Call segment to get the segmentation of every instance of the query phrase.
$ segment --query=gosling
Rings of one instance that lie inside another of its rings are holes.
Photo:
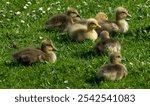
[[[110,38],[109,33],[108,31],[102,31],[100,35],[100,39],[101,38],[96,44],[97,45],[94,45],[93,49],[94,53],[99,55],[103,53],[111,54],[115,52],[119,52],[120,54],[121,50],[121,46],[119,42],[120,41],[118,41],[114,39]]]
[[[106,30],[109,32],[115,32],[126,33],[128,31],[129,27],[128,22],[126,20],[127,17],[131,17],[131,16],[126,9],[122,7],[118,7],[118,9],[117,7],[115,12],[116,16],[116,20],[114,21],[100,21],[99,24],[100,24],[102,28],[100,29],[101,28],[96,29],[96,30],[99,35],[101,31]]]
[[[108,20],[108,16],[103,12],[98,12],[94,18],[99,22]],[[82,19],[76,22],[77,23],[82,24],[86,24],[88,19]]]
[[[13,59],[17,62],[25,65],[29,65],[39,62],[48,62],[55,63],[57,59],[56,54],[53,52],[57,50],[54,46],[52,42],[53,41],[43,40],[41,46],[40,50],[39,48],[31,47],[33,48],[26,48],[20,51],[15,53],[12,55]]]
[[[54,16],[48,20],[45,24],[46,29],[51,31],[54,30],[62,32],[67,30],[68,27],[75,22],[81,20],[80,15],[76,9],[72,8],[68,8],[67,12],[64,14],[59,14],[55,16]]]
[[[103,12],[100,12],[96,14],[95,19],[99,22],[108,20],[108,16]]]
[[[127,76],[127,72],[128,74],[127,69],[121,62],[121,54],[120,53],[116,53],[116,52],[110,55],[110,63],[102,66],[98,71],[97,76],[97,77],[100,81],[101,78],[105,78],[109,80],[115,81],[116,80],[120,80],[124,77]]]
[[[94,18],[90,18],[89,20],[88,18],[86,25],[81,24],[77,23],[72,25],[68,30],[69,32],[69,36],[73,39],[78,41],[82,41],[86,39],[92,40],[94,42],[97,38],[98,36],[96,30],[95,32],[95,28],[99,27],[100,28],[101,27],[98,23]]]

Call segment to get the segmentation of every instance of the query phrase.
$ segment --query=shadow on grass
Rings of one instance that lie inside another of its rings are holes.
[[[143,34],[141,33],[145,34],[149,32],[150,30],[150,26],[146,26],[146,27],[139,28],[131,31],[127,31],[129,32],[125,33],[125,36],[131,36],[132,35],[136,37],[137,36]]]
[[[39,62],[33,64],[23,63],[19,62],[21,63],[14,61],[7,61],[3,63],[3,65],[9,67],[9,68],[14,67],[21,67],[19,66],[28,67],[33,66],[39,63]],[[43,64],[45,64],[44,62]],[[41,64],[41,63],[40,62],[40,64]]]
[[[33,65],[19,63],[13,61],[11,62],[4,62],[4,65],[10,68],[13,67],[18,67],[23,66],[28,67]]]
[[[21,65],[16,62],[12,61],[5,61],[4,63],[3,61],[3,65],[9,67],[19,67]]]
[[[82,44],[86,42],[87,41],[91,41],[89,40],[81,40],[81,41],[73,39],[70,37],[68,32],[62,32],[64,33],[60,33],[59,38],[60,36],[59,40],[62,42],[68,42],[76,44]]]
[[[150,26],[146,26],[148,27],[144,27],[137,29],[136,29],[135,33],[139,34],[137,33],[142,32],[144,33],[146,30],[146,32],[150,31]]]
[[[64,43],[68,44],[68,43],[72,45],[73,44],[83,44],[84,42],[85,41],[80,41],[72,39],[66,31],[65,33],[61,33],[59,34],[59,38],[58,39],[60,43]]]
[[[100,83],[106,80],[103,78],[98,79],[96,74],[91,75],[93,76],[87,78],[85,81],[87,83],[91,84],[93,87],[95,84],[99,86],[100,85],[102,84]]]
[[[89,51],[82,51],[79,53],[74,55],[81,58],[86,59],[99,58],[100,56],[104,56],[107,55],[103,53],[99,54],[97,53],[92,50],[87,50]]]
[[[62,43],[71,43],[72,41],[69,36],[68,33],[61,33],[59,36],[59,42]]]
[[[67,44],[73,42],[70,38],[67,31],[63,31],[63,32],[55,30],[49,30],[45,28],[41,29],[38,29],[38,31],[43,33],[50,34],[54,33],[55,35],[54,39],[56,40],[54,41],[59,41],[57,42]]]
[[[82,58],[88,59],[91,58],[99,56],[97,55],[91,50],[83,52],[82,52],[78,55]]]
[[[44,28],[40,29],[37,29],[38,32],[47,33],[57,33],[55,32],[63,33],[63,31],[54,30],[54,29],[51,30]]]

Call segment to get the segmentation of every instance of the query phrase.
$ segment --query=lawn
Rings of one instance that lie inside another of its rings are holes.
[[[63,89],[70,88],[99,89],[108,88],[106,89],[121,88],[150,88],[150,0],[58,0],[60,1],[52,0],[1,0],[0,7],[0,62],[0,88],[48,88],[46,89],[57,88]],[[95,75],[98,68],[102,65],[108,63],[108,55],[95,56],[88,54],[88,52],[94,43],[88,40],[82,43],[76,42],[72,42],[69,37],[67,33],[53,32],[47,32],[44,28],[44,22],[52,16],[56,14],[65,12],[68,7],[73,7],[77,9],[83,18],[88,18],[93,17],[100,11],[104,11],[108,15],[110,20],[114,20],[114,9],[119,6],[124,6],[129,12],[132,16],[128,22],[130,27],[128,32],[124,34],[118,34],[113,38],[118,40],[122,43],[122,48],[121,52],[124,59],[123,64],[125,64],[128,70],[128,74],[126,78],[118,81],[111,81],[105,80],[98,83],[95,80]],[[59,50],[56,52],[57,58],[57,62],[53,64],[51,63],[46,64],[40,63],[35,64],[31,66],[25,66],[17,64],[12,61],[12,54],[18,50],[26,47],[30,47],[34,46],[39,47],[41,41],[46,38],[51,39]],[[13,48],[12,45],[14,41],[18,48]]]

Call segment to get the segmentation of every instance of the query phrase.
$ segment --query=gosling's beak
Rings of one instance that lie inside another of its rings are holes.
[[[127,12],[127,16],[126,20],[129,21],[132,16],[128,13]]]
[[[81,18],[80,14],[77,12],[76,15],[77,13],[77,17]]]
[[[97,28],[101,28],[102,27],[98,24],[96,24],[97,26]]]
[[[53,47],[53,51],[57,51],[59,50],[55,47]]]
[[[132,17],[128,12],[127,15],[128,17]]]
[[[81,18],[82,17],[78,14],[77,13],[77,17]]]
[[[122,62],[126,61],[126,58],[124,57],[123,56],[121,60]]]

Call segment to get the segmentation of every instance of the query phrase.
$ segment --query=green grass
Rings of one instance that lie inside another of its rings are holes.
[[[0,49],[0,88],[63,88],[90,88],[94,89],[111,88],[150,88],[150,31],[150,1],[148,0],[95,0],[84,0],[85,2],[78,0],[60,0],[57,2],[54,0],[1,0],[0,7],[0,42],[1,40]],[[122,5],[127,8],[132,17],[129,22],[130,27],[128,33],[124,34],[118,34],[114,37],[121,42],[122,46],[122,54],[124,58],[123,62],[126,66],[128,70],[128,76],[120,81],[109,81],[105,80],[97,84],[94,79],[97,69],[102,65],[108,63],[108,58],[106,55],[100,56],[96,56],[88,55],[87,51],[88,52],[93,44],[91,41],[86,41],[82,43],[73,42],[69,39],[67,34],[63,34],[58,32],[48,32],[44,30],[44,24],[47,19],[55,14],[64,12],[68,7],[74,7],[78,10],[82,17],[86,18],[93,17],[100,11],[106,12],[111,20],[115,19],[114,18],[114,9],[117,7]],[[19,49],[32,46],[40,46],[41,38],[45,38],[52,39],[55,45],[59,50],[56,54],[58,59],[55,64],[47,63],[49,64],[43,64],[38,63],[34,65],[28,67],[20,65],[13,63],[11,55]],[[18,49],[11,48],[11,42],[16,42]],[[24,7],[27,2],[31,2],[27,8],[28,9],[24,9]],[[22,13],[19,15],[14,15],[18,10]],[[47,7],[51,7],[49,11],[47,11]],[[43,6],[43,10],[38,9]],[[11,4],[5,3],[9,1]],[[45,14],[41,12],[45,10]]]

